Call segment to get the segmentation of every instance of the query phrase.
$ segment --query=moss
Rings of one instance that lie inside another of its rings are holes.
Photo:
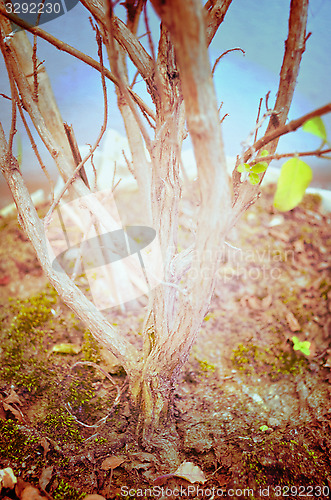
[[[198,360],[200,359],[197,360],[199,364],[202,371],[206,373],[214,373],[215,371],[215,365],[211,363],[209,363],[206,359],[202,360]]]
[[[79,500],[83,499],[86,495],[85,493],[81,493],[79,492],[69,484],[62,479],[61,480],[59,484],[52,494],[53,499],[56,500]]]
[[[215,313],[209,313],[204,317],[204,321],[206,322],[210,320],[210,319],[214,319],[215,317]]]
[[[100,362],[101,361],[101,357],[99,345],[97,341],[88,330],[85,330],[83,338],[82,353],[83,351],[83,359],[86,361],[90,361],[96,363]]]
[[[322,298],[327,301],[328,299],[328,293],[329,293],[331,289],[331,285],[330,282],[324,279],[322,279],[319,285],[319,287],[321,295]]]
[[[83,437],[80,432],[79,428],[74,419],[68,412],[61,408],[53,408],[53,411],[48,414],[45,420],[44,425],[47,431],[47,435],[57,440],[61,439],[65,442],[68,442],[76,444],[78,443],[82,443]]]
[[[316,194],[308,193],[310,194],[305,194],[305,195],[300,205],[300,207],[305,209],[306,210],[315,211],[319,211],[322,201],[322,197],[318,194],[314,193]]]
[[[6,325],[6,318],[3,319],[4,327],[0,337],[2,345],[0,375],[3,379],[12,383],[25,386],[30,391],[35,391],[39,389],[43,382],[48,381],[52,378],[52,373],[45,367],[45,347],[44,343],[45,335],[45,331],[53,329],[50,323],[53,317],[52,308],[55,304],[57,300],[55,291],[49,287],[45,291],[25,300],[10,300],[9,310],[11,319],[10,323]]]
[[[13,461],[17,464],[18,468],[22,462],[30,462],[36,465],[41,464],[42,458],[42,454],[36,453],[36,449],[40,440],[32,435],[26,435],[20,428],[19,424],[10,419],[4,421],[0,419],[0,454],[4,459]]]
[[[309,364],[306,359],[296,355],[294,352],[284,352],[276,346],[262,348],[251,343],[244,344],[240,343],[232,352],[231,360],[234,367],[248,375],[252,376],[258,373],[258,375],[268,375],[272,380],[279,378],[280,375],[295,375],[303,373],[303,371],[308,369]]]
[[[326,484],[328,465],[318,461],[318,457],[316,452],[311,450],[306,444],[301,444],[291,439],[287,440],[279,436],[272,435],[264,440],[260,445],[256,445],[253,451],[243,452],[242,457],[243,468],[242,469],[242,475],[246,476],[252,486],[261,488],[270,486],[269,490],[270,498],[275,498],[279,497],[279,491],[274,487],[294,487],[300,484],[304,487],[306,485],[320,485]]]

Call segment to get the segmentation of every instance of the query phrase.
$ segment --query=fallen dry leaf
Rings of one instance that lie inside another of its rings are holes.
[[[10,411],[17,419],[20,423],[24,423],[24,419],[23,415],[20,410],[15,408],[11,405],[7,404],[8,403],[3,402],[3,409],[6,411]]]
[[[0,493],[2,488],[8,488],[13,489],[17,481],[17,479],[14,474],[13,470],[9,467],[4,469],[0,470]]]
[[[177,477],[179,477],[185,479],[191,483],[199,482],[200,483],[205,483],[206,479],[202,470],[192,462],[188,462],[184,461],[178,468],[173,475]]]
[[[290,238],[288,234],[282,231],[273,229],[271,229],[270,228],[269,233],[273,238],[282,240],[282,241],[286,243],[290,241],[289,240]]]
[[[261,304],[263,309],[267,309],[271,306],[272,302],[272,295],[268,294],[270,295],[265,296],[262,300],[262,304]]]
[[[13,403],[15,404],[22,405],[22,403],[19,398],[19,397],[16,392],[12,389],[9,395],[4,399],[5,403],[9,404]]]
[[[101,467],[102,470],[107,470],[114,469],[120,466],[125,460],[124,458],[112,456],[109,456],[102,462]]]
[[[5,286],[9,284],[11,280],[11,279],[9,275],[6,275],[0,278],[0,286]]]
[[[50,449],[50,445],[46,438],[44,437],[43,436],[40,440],[40,444],[42,447],[44,451],[43,455],[44,461],[46,458],[46,456],[48,452]]]
[[[301,239],[297,240],[293,243],[293,244],[295,252],[301,253],[304,252],[305,248],[304,245],[304,241]]]
[[[293,332],[299,331],[301,328],[299,323],[292,312],[288,312],[286,315],[286,319],[290,329]]]
[[[256,310],[261,310],[261,301],[257,298],[259,297],[253,296],[249,296],[247,299],[248,305],[251,309]]]
[[[43,469],[40,476],[39,481],[39,485],[41,489],[45,490],[50,481],[52,477],[53,470],[53,466],[49,466],[49,467]]]
[[[106,500],[105,497],[101,496],[97,494],[90,494],[85,497],[84,496],[84,500]]]
[[[15,488],[15,492],[17,496],[20,500],[45,500],[45,496],[41,496],[40,491],[29,483],[26,482],[18,478],[17,484]]]
[[[324,364],[325,367],[330,368],[331,368],[331,355],[329,355],[325,363]]]

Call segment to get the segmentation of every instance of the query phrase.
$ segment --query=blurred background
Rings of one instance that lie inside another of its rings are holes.
[[[270,91],[269,104],[272,108],[275,99],[287,32],[290,0],[233,0],[225,19],[210,48],[210,60],[212,66],[217,57],[225,51],[237,47],[245,50],[245,56],[239,51],[232,52],[222,58],[217,67],[214,80],[219,104],[223,103],[220,116],[228,114],[223,123],[223,132],[226,155],[232,157],[240,153],[242,145],[254,128],[260,98]],[[103,101],[101,83],[98,72],[69,55],[59,51],[39,38],[37,55],[45,64],[63,120],[73,126],[79,145],[93,144],[99,133],[103,118]],[[331,2],[327,0],[310,0],[308,32],[312,32],[304,53],[293,103],[289,116],[290,121],[330,101],[330,48]],[[86,9],[80,3],[63,15],[42,25],[43,29],[60,39],[97,59],[97,47]],[[23,147],[22,170],[30,191],[43,187],[47,190],[47,180],[35,159],[22,125],[18,122],[18,133]],[[289,152],[313,150],[320,146],[320,139],[300,130],[281,138],[278,152]],[[307,158],[314,171],[313,185],[331,190],[331,174],[330,161],[313,158]],[[113,85],[107,81],[109,101],[108,127],[124,134],[124,127],[117,108]],[[0,96],[0,120],[7,136],[10,128],[11,112],[10,101]],[[53,178],[58,177],[52,160],[34,132],[35,138],[47,167]],[[0,93],[10,95],[5,64],[0,60]],[[11,202],[11,196],[0,173],[0,208]],[[151,6],[149,12],[150,24],[154,40],[157,47],[159,24]],[[145,99],[150,101],[143,82],[139,79],[133,89]],[[323,119],[331,138],[331,116],[324,116]],[[119,5],[116,14],[123,18],[125,10]],[[146,30],[142,22],[139,33],[143,34]],[[147,36],[140,39],[147,48]],[[183,149],[191,148],[188,141]]]

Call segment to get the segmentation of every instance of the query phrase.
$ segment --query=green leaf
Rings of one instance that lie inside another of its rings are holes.
[[[292,158],[284,163],[281,170],[274,199],[274,207],[281,211],[287,211],[292,209],[300,203],[305,193],[306,189],[309,185],[312,179],[312,171],[308,164],[298,158]]]
[[[292,339],[293,345],[293,349],[296,350],[300,350],[304,355],[309,356],[310,354],[310,347],[311,343],[308,341],[300,341],[297,336],[293,336]]]
[[[259,162],[251,167],[251,172],[256,173],[256,174],[265,172],[268,166],[267,162]]]
[[[268,154],[270,153],[266,150],[262,150],[259,155],[259,157],[262,157],[270,155]]]
[[[267,425],[263,425],[261,426],[260,426],[259,430],[263,432],[267,431],[269,428]]]
[[[325,126],[323,121],[320,117],[316,117],[304,123],[303,127],[302,128],[303,130],[312,134],[320,138],[325,142],[327,141],[327,135]]]
[[[67,354],[77,354],[81,351],[81,347],[80,346],[76,344],[64,343],[53,345],[52,352],[56,353]]]
[[[252,172],[252,173],[249,174],[249,182],[253,185],[255,185],[259,183],[259,177],[257,173]]]
[[[250,165],[246,163],[244,164],[240,164],[237,168],[238,172],[242,173],[246,171],[249,171],[250,169]]]

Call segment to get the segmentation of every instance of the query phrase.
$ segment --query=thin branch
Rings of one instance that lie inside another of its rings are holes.
[[[124,48],[134,65],[138,70],[151,89],[153,87],[154,73],[154,61],[136,37],[124,23],[115,16],[113,16],[111,22],[113,35],[119,44]],[[108,16],[106,12],[107,8],[107,1],[105,4],[99,0],[94,0],[93,3],[87,0],[81,0],[81,2],[100,24],[106,27],[106,31],[110,33]]]
[[[261,149],[271,142],[288,133],[293,132],[299,128],[307,121],[318,116],[322,116],[326,114],[331,112],[331,103],[324,106],[304,115],[297,119],[293,120],[287,124],[280,127],[266,134],[261,138],[253,144],[251,148],[247,149],[243,155],[243,163],[246,163],[251,158],[253,154]]]
[[[255,143],[257,139],[258,129],[257,127],[259,122],[261,110],[262,102],[263,102],[263,98],[260,98],[259,106],[258,108],[258,112],[256,120],[256,128],[254,137],[254,141]]]
[[[311,156],[315,156],[323,158],[324,155],[330,153],[331,149],[326,149],[324,150],[318,149],[316,150],[304,152],[297,152],[278,154],[270,155],[262,157],[258,157],[253,160],[249,162],[249,165],[254,165],[262,161],[270,162],[273,160],[278,160],[284,158],[291,158],[296,156],[300,157]]]
[[[112,69],[118,83],[119,88],[125,99],[135,119],[143,137],[146,145],[147,150],[148,150],[151,156],[152,153],[152,144],[151,140],[143,123],[139,114],[138,113],[132,98],[128,91],[128,87],[124,83],[118,65],[118,55],[115,44],[115,36],[113,17],[112,5],[111,0],[107,0],[107,9],[106,20],[107,30],[109,34],[109,46],[111,50],[112,60]]]
[[[11,127],[9,136],[8,147],[8,151],[7,153],[9,157],[12,153],[14,136],[16,133],[16,121],[17,117],[16,98],[16,93],[17,93],[15,84],[14,80],[12,76],[12,72],[10,64],[5,57],[5,62],[7,70],[10,83],[11,93],[12,116],[11,121]],[[1,49],[3,52],[3,43],[0,39]]]
[[[37,36],[38,35],[34,34],[33,39],[33,52],[32,54],[33,72],[34,87],[33,94],[33,98],[35,102],[38,102],[38,84],[37,63]]]
[[[31,132],[24,115],[22,107],[23,107],[17,90],[15,84],[14,76],[11,68],[10,63],[8,58],[4,58],[7,68],[10,85],[12,93],[12,107],[14,106],[15,111],[15,115],[12,113],[12,125],[9,137],[8,146],[8,155],[10,156],[12,153],[12,145],[13,137],[15,132],[16,114],[16,102],[19,109],[20,115],[28,136],[33,150],[41,167],[49,182],[51,188],[51,192],[52,200],[54,200],[54,190],[53,183],[49,174],[42,160]],[[0,41],[1,49],[4,50],[2,39]]]
[[[144,20],[147,32],[149,46],[150,48],[151,54],[153,61],[156,61],[155,50],[154,43],[151,34],[147,12],[147,4],[145,3],[143,10],[144,16]]]
[[[222,118],[220,121],[221,125],[222,124],[226,117],[229,116],[229,113],[226,113]]]
[[[269,111],[269,99],[271,91],[268,91],[265,97],[265,101],[266,111]]]
[[[33,246],[42,267],[47,277],[59,294],[61,298],[88,327],[96,339],[104,345],[117,357],[128,374],[135,372],[139,356],[137,349],[125,339],[120,337],[117,332],[97,309],[76,286],[65,273],[56,272],[53,268],[50,259],[43,225],[37,213],[18,167],[17,160],[12,156],[8,162],[6,150],[8,149],[3,129],[0,122],[0,167],[15,201],[23,228]]]
[[[274,108],[275,114],[271,116],[266,132],[266,134],[279,127],[285,124],[287,119],[297,81],[302,56],[305,50],[306,36],[306,28],[308,12],[308,0],[291,0],[290,11],[288,26],[288,36],[285,45],[285,50],[281,70],[276,102]],[[275,152],[277,147],[278,141],[271,145],[271,153]]]
[[[138,69],[135,73],[134,77],[132,81],[132,83],[131,83],[129,88],[132,89],[134,86],[137,80],[138,75],[139,77],[139,72]]]
[[[0,14],[24,29],[40,37],[58,49],[69,54],[85,63],[100,72],[102,68],[101,69],[100,63],[91,57],[78,50],[53,36],[40,28],[31,25],[14,14],[8,13],[3,5],[0,4]],[[155,114],[132,89],[128,88],[128,91],[141,109],[145,113],[155,121]],[[118,85],[117,80],[107,68],[104,68],[105,77],[111,81],[116,85]]]
[[[47,169],[46,168],[40,155],[36,144],[27,122],[24,115],[21,103],[18,106],[21,118],[28,136],[31,144],[31,146],[38,161],[40,166],[44,173],[47,178],[50,185],[51,193],[51,197],[52,203],[54,200],[54,184]]]
[[[93,154],[97,147],[98,147],[107,127],[108,103],[107,95],[107,91],[105,82],[104,69],[101,69],[101,77],[103,94],[104,104],[104,112],[103,123],[101,129],[93,147],[91,148],[89,153],[85,157],[77,166],[69,179],[65,183],[59,194],[52,204],[46,215],[45,220],[46,225],[50,221],[52,214],[54,210],[59,203],[67,189],[74,181],[82,168],[86,162]],[[104,68],[103,63],[102,45],[101,36],[98,28],[95,25],[96,34],[96,38],[98,46],[98,53],[100,60],[100,64],[102,68]]]
[[[245,51],[242,49],[238,47],[236,48],[229,49],[220,55],[216,60],[213,66],[212,71],[212,75],[214,75],[215,70],[217,66],[217,65],[221,59],[222,58],[229,53],[233,51],[237,51],[237,50],[241,51],[245,56]]]
[[[288,36],[285,44],[285,48],[278,89],[276,102],[264,137],[261,141],[261,147],[266,144],[272,142],[269,147],[270,154],[275,153],[278,143],[278,139],[283,133],[279,133],[279,128],[285,125],[291,104],[298,75],[302,56],[305,49],[306,29],[308,10],[308,0],[291,0],[288,27]],[[240,182],[240,173],[235,169],[232,173],[234,197],[234,221],[259,197],[258,190],[265,174],[265,172],[261,175],[259,184],[254,186],[249,185]],[[244,162],[246,162],[245,158],[248,154],[248,159],[252,156],[252,152],[258,142],[249,151],[244,154]],[[270,137],[275,129],[277,129],[274,138],[264,143],[266,137]],[[284,134],[293,130],[285,128]]]
[[[81,155],[79,149],[74,132],[73,127],[68,125],[67,123],[63,123],[64,127],[68,140],[74,160],[76,167],[82,160]],[[84,166],[82,166],[80,172],[79,171],[80,176],[87,187],[90,188],[86,173]]]
[[[212,8],[210,8],[210,2],[207,2],[205,6],[206,20],[206,24],[207,26],[206,31],[207,45],[209,46],[215,35],[220,25],[223,21],[230,5],[233,0],[216,0]]]

